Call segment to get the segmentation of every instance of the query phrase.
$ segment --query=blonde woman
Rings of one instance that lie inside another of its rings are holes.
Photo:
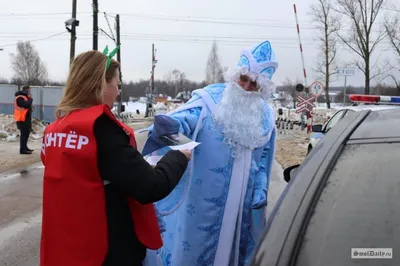
[[[118,95],[119,73],[119,63],[112,59],[118,47],[107,56],[108,48],[103,53],[96,51],[86,52],[76,57],[71,67],[64,94],[56,112],[57,120],[46,128],[43,140],[42,161],[45,166],[43,192],[43,208],[41,250],[41,266],[90,266],[127,265],[132,266],[141,265],[146,253],[146,249],[157,249],[163,246],[153,204],[167,196],[175,187],[185,171],[191,156],[190,151],[170,151],[161,159],[155,168],[148,164],[137,150],[133,130],[117,120],[110,111]]]

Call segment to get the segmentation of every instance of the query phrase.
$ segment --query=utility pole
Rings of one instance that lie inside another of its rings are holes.
[[[98,14],[98,0],[93,0],[93,5],[92,3],[93,9],[93,50],[98,50]]]
[[[155,85],[154,84],[154,73],[156,61],[155,58],[155,48],[153,43],[152,45],[152,69],[151,84],[152,82],[151,87],[151,94],[153,94]]]
[[[117,60],[120,64],[119,72],[120,82],[118,86],[119,86],[119,90],[120,94],[118,108],[118,113],[119,115],[122,111],[123,94],[122,87],[122,80],[121,61],[121,47],[120,47],[117,52]],[[120,17],[118,13],[116,16],[116,44],[117,46],[121,44],[120,41]]]
[[[77,5],[77,0],[73,0],[72,11],[72,19],[73,21],[71,27],[71,31],[70,50],[70,66],[75,56],[75,51],[76,33],[76,26],[80,25],[78,24],[80,23],[76,21]]]
[[[148,117],[149,115],[150,108],[152,107],[153,97],[154,87],[155,89],[154,80],[154,74],[155,66],[157,61],[155,58],[155,48],[153,43],[152,45],[152,68],[151,73],[150,84],[149,88],[150,92],[147,94],[147,98],[146,111],[145,117]]]

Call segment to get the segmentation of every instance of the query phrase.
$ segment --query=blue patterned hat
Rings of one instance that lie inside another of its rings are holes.
[[[271,94],[275,91],[276,86],[271,80],[277,69],[279,65],[276,59],[275,54],[269,41],[265,41],[251,49],[246,49],[241,52],[240,59],[237,65],[226,73],[226,79],[231,82],[235,82],[239,79],[240,75],[246,75],[250,77],[253,81],[257,81],[260,87],[260,91],[264,98],[269,98]]]
[[[248,76],[260,75],[264,75],[270,79],[271,79],[275,72],[278,67],[278,63],[276,61],[275,54],[273,50],[269,41],[265,41],[257,46],[251,50],[243,50],[239,61],[238,65],[241,69],[241,74],[251,74]]]

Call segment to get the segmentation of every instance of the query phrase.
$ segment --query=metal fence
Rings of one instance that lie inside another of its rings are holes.
[[[289,130],[299,130],[304,131],[306,127],[306,123],[305,122],[297,121],[293,121],[281,118],[279,118],[275,121],[276,127],[278,130],[279,134],[287,134]]]
[[[32,114],[33,117],[45,123],[49,123],[55,120],[55,113],[56,107],[60,101],[62,96],[63,91],[63,87],[55,86],[31,86],[31,92],[33,100],[33,105],[35,109]],[[13,114],[14,106],[15,94],[18,90],[18,86],[16,85],[0,84],[0,113],[5,114]]]

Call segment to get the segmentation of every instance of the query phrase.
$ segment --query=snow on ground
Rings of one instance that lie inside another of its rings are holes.
[[[146,112],[146,103],[141,101],[134,102],[130,101],[132,102],[124,102],[125,110],[124,115],[132,118],[137,119],[143,118]],[[169,102],[164,103],[162,102],[157,102],[157,103],[153,105],[153,109],[154,109],[156,114],[159,113],[164,113],[169,112],[174,110],[182,104],[176,104]],[[116,107],[111,111],[116,112]],[[139,114],[137,114],[137,111],[139,111]]]
[[[124,103],[123,103],[125,107],[125,112],[129,112],[136,113],[137,110],[139,110],[140,114],[145,114],[146,110],[146,103],[138,102],[126,102]]]
[[[26,166],[38,162],[40,158],[39,152],[41,147],[42,137],[45,127],[42,123],[35,119],[32,120],[32,131],[28,143],[28,147],[34,150],[33,154],[29,155],[19,155],[19,137],[20,133],[17,128],[16,124],[12,115],[8,115],[0,114],[0,172],[8,170],[14,168]]]
[[[34,150],[33,154],[29,155],[19,155],[19,137],[20,133],[17,128],[16,124],[12,115],[8,115],[0,114],[0,172],[8,170],[14,168],[26,166],[37,162],[41,159],[39,153],[41,146],[41,142],[42,137],[45,127],[42,123],[35,119],[32,120],[32,131],[28,143],[28,147]]]
[[[9,141],[13,142],[14,141],[18,141],[20,132],[17,128],[16,124],[12,115],[8,115],[0,114],[0,141]],[[45,127],[41,122],[35,119],[32,119],[32,129],[30,138],[33,139],[41,139],[44,131]]]
[[[341,105],[337,104],[331,104],[331,109],[327,109],[325,104],[318,104],[317,108],[314,108],[313,112],[315,113],[313,119],[313,124],[323,124],[339,110],[345,108]],[[292,121],[301,121],[301,114],[296,114],[296,109],[284,107],[282,107],[278,104],[272,104],[276,113],[276,117]],[[283,112],[283,115],[281,116],[278,115],[278,109],[281,108]]]

